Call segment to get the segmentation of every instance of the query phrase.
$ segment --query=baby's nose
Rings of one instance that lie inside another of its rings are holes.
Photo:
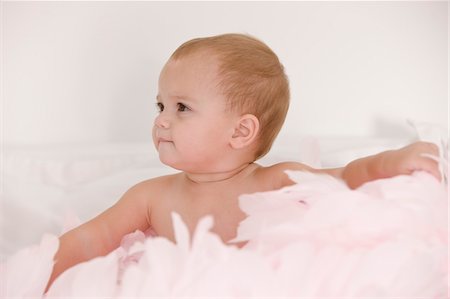
[[[154,125],[160,128],[169,128],[170,124],[168,117],[163,113],[162,112],[155,118]]]

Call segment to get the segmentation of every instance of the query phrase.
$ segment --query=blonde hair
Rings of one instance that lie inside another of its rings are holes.
[[[219,63],[219,73],[220,81],[218,86],[227,98],[229,109],[245,114],[254,114],[260,122],[260,129],[258,137],[259,144],[255,153],[255,160],[263,156],[269,151],[285,120],[289,105],[289,83],[283,67],[275,53],[264,43],[253,37],[241,34],[225,34],[209,37],[192,39],[183,44],[172,54],[171,59],[175,60],[202,51],[207,51],[217,56]]]

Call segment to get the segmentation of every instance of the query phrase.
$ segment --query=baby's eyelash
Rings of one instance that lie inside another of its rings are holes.
[[[158,112],[162,112],[164,109],[164,104],[163,104],[159,102],[158,103],[157,101],[156,106],[158,110]]]
[[[182,103],[177,103],[177,110],[180,112],[184,112],[190,110],[190,108],[184,104]],[[160,102],[157,102],[156,105],[158,112],[160,112],[164,111],[164,104]]]
[[[178,111],[184,112],[185,111],[190,109],[185,105],[182,103],[177,103]]]

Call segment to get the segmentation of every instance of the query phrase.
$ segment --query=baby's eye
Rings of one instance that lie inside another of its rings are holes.
[[[189,110],[189,108],[182,103],[177,103],[178,108],[178,112],[179,111],[183,112]]]
[[[158,111],[158,112],[162,112],[164,109],[164,105],[161,103],[160,102],[156,103],[156,104]]]

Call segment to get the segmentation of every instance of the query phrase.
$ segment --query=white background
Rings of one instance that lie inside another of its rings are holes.
[[[265,41],[279,56],[290,79],[292,97],[291,108],[280,138],[286,140],[290,135],[402,137],[410,133],[404,120],[410,119],[437,123],[447,128],[448,116],[448,3],[442,2],[195,2],[3,2],[2,13],[2,124],[3,140],[6,144],[23,145],[124,142],[149,141],[155,106],[159,71],[171,53],[183,42],[192,38],[230,32],[249,33]]]

